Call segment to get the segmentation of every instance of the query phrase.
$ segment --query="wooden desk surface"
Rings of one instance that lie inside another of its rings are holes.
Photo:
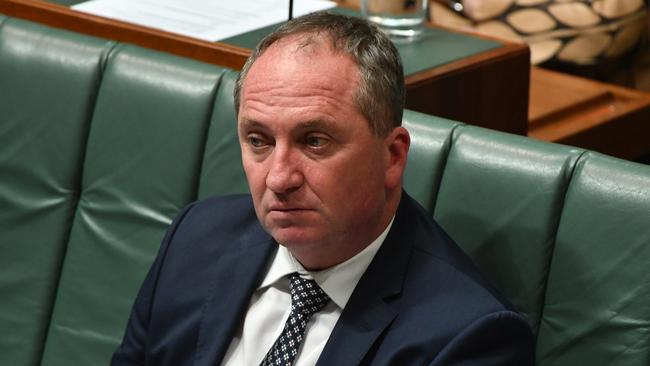
[[[525,135],[528,129],[527,124],[530,62],[528,47],[522,44],[510,43],[475,34],[463,33],[467,36],[497,42],[497,47],[406,76],[407,95],[406,108],[490,128]],[[39,0],[0,0],[0,13],[55,27],[129,43],[239,70],[250,53],[250,49],[220,42],[209,42],[146,27],[74,11],[66,6]],[[458,31],[437,27],[446,32],[459,33]]]
[[[531,74],[531,86],[529,119],[529,136],[547,141],[562,143],[598,151],[606,154],[628,159],[633,159],[650,154],[650,95],[639,91],[540,68],[533,66]]]

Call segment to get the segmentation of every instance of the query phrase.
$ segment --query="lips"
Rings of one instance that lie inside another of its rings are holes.
[[[282,220],[280,221],[288,220],[293,221],[299,218],[301,220],[307,217],[306,215],[314,211],[303,206],[276,205],[272,205],[267,212],[270,218],[274,220]]]
[[[269,210],[269,213],[288,214],[305,212],[310,211],[310,210],[302,208],[273,208]]]
[[[277,211],[284,212],[297,211],[310,210],[307,208],[302,206],[288,205],[273,205],[269,207],[269,211]]]

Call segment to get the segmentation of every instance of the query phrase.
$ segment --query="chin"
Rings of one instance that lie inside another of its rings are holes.
[[[293,249],[297,249],[317,244],[323,240],[322,236],[318,235],[308,230],[293,227],[291,228],[275,228],[268,231],[277,242],[291,250]]]

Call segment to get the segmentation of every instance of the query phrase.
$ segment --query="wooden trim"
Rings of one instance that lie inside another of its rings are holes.
[[[61,5],[38,0],[0,0],[0,12],[8,16],[29,20],[54,27],[133,44],[148,48],[171,53],[235,69],[241,69],[251,51],[246,49],[222,43],[205,41],[164,31],[76,11]]]

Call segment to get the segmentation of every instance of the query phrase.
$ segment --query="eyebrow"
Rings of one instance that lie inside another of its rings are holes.
[[[246,119],[242,119],[240,123],[237,125],[241,128],[256,128],[264,129],[268,128],[262,123],[255,120]]]
[[[324,129],[332,129],[335,125],[334,123],[324,119],[314,119],[298,123],[293,129],[296,130]],[[239,124],[240,128],[256,128],[265,130],[269,130],[268,124],[265,124],[256,120],[248,119],[243,119]]]
[[[297,129],[303,130],[316,129],[323,129],[330,128],[334,127],[334,123],[331,122],[323,119],[317,119],[313,120],[309,120],[298,124]]]
[[[243,118],[237,127],[238,134],[242,136],[247,133],[256,132],[267,134],[271,133],[271,130],[268,125],[253,119],[247,119]]]

